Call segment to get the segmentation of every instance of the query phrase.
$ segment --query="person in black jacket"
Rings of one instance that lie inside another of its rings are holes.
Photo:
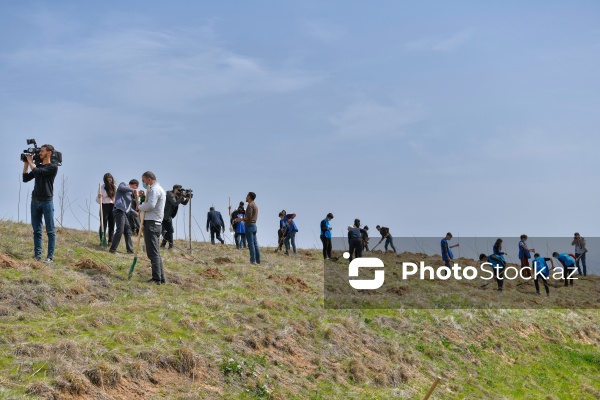
[[[362,236],[363,246],[363,251],[367,251],[366,252],[370,251],[369,249],[369,245],[368,243],[370,239],[368,233],[369,228],[365,225]]]
[[[177,184],[173,186],[173,191],[167,191],[162,224],[162,232],[163,240],[160,247],[165,247],[167,242],[169,243],[169,249],[173,249],[173,235],[174,231],[173,226],[172,219],[175,218],[178,211],[178,204],[187,205],[191,197],[185,197],[181,195],[182,186]]]
[[[210,228],[211,242],[214,246],[215,242],[215,235],[218,240],[224,245],[224,240],[222,239],[220,234],[222,229],[224,234],[225,231],[225,225],[221,214],[219,211],[215,211],[215,207],[210,207],[210,210],[207,214],[207,220],[206,227],[207,233]]]
[[[28,182],[35,178],[34,189],[32,193],[31,210],[31,221],[33,229],[34,241],[34,256],[35,260],[40,261],[42,252],[42,217],[44,218],[48,240],[48,253],[45,261],[48,265],[53,262],[56,240],[56,236],[54,224],[53,188],[54,180],[57,174],[58,166],[51,163],[51,158],[55,148],[51,145],[45,144],[40,148],[39,155],[41,162],[38,166],[34,164],[32,155],[27,154],[27,160],[24,164],[23,175],[23,182]]]
[[[355,258],[359,258],[362,257],[363,245],[363,235],[368,233],[359,227],[361,224],[359,219],[355,219],[354,226],[348,226],[348,234],[349,250],[350,256],[349,261],[351,261]]]

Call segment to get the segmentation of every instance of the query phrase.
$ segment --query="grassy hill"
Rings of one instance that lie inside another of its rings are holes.
[[[55,263],[49,266],[32,261],[31,226],[0,220],[0,399],[25,398],[72,399],[155,399],[268,398],[355,399],[422,398],[437,375],[443,378],[432,399],[487,398],[600,399],[600,310],[465,309],[451,310],[328,310],[323,307],[323,263],[319,251],[301,250],[299,257],[286,257],[263,247],[263,265],[250,267],[246,250],[194,242],[192,256],[186,254],[186,244],[176,242],[176,250],[163,252],[168,285],[158,286],[144,282],[150,277],[149,261],[142,256],[132,280],[125,279],[133,257],[122,254],[112,255],[99,247],[96,233],[59,228]],[[405,254],[396,258],[409,260],[416,255]],[[497,292],[481,290],[482,295],[493,296]]]

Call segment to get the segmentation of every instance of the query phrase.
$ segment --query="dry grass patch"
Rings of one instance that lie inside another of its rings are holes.
[[[20,263],[5,253],[0,253],[0,268],[17,268],[20,264]]]
[[[68,393],[75,395],[82,395],[90,392],[91,386],[86,376],[81,373],[71,369],[68,369],[59,376],[56,380],[56,384],[57,389],[63,392]]]
[[[200,275],[209,278],[218,278],[216,279],[224,278],[224,275],[220,272],[218,268],[208,268],[201,272]]]
[[[80,269],[95,270],[103,272],[107,272],[110,268],[107,266],[98,264],[92,260],[88,258],[84,258],[74,264],[74,266],[79,268]]]
[[[84,371],[85,376],[90,380],[90,382],[99,387],[114,387],[118,385],[122,378],[121,372],[114,366],[108,363],[103,361],[98,364],[94,367],[90,369]]]

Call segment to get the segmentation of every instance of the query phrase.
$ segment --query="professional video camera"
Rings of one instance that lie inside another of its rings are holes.
[[[189,198],[192,198],[193,196],[193,190],[191,189],[181,189],[181,193],[180,191],[181,196]]]
[[[27,156],[32,154],[33,158],[33,162],[37,165],[41,164],[41,161],[39,153],[41,149],[39,146],[38,148],[35,139],[27,139],[27,145],[32,145],[34,146],[24,150],[20,158],[22,162],[27,162]],[[60,166],[62,165],[62,153],[56,150],[52,152],[51,161],[52,164],[56,164]]]

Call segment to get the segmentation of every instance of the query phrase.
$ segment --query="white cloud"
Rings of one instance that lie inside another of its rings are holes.
[[[421,120],[424,116],[423,112],[417,107],[411,105],[405,106],[388,106],[370,102],[357,103],[348,107],[343,111],[329,118],[329,122],[336,128],[335,135],[339,137],[354,139],[377,137],[403,136],[406,132],[405,127],[410,124]]]
[[[473,36],[474,32],[472,29],[465,29],[445,38],[426,38],[410,42],[406,44],[406,48],[410,50],[420,50],[440,52],[447,53],[455,51],[470,41]]]
[[[16,53],[2,56],[5,62],[15,68],[44,69],[45,73],[52,72],[59,79],[64,76],[82,79],[96,95],[105,96],[118,104],[167,111],[194,111],[197,107],[194,101],[216,96],[287,92],[297,90],[312,84],[320,79],[316,74],[290,68],[271,68],[260,60],[233,52],[217,44],[203,30],[156,31],[127,29],[119,31],[105,32],[69,45],[52,45],[23,49]]]

